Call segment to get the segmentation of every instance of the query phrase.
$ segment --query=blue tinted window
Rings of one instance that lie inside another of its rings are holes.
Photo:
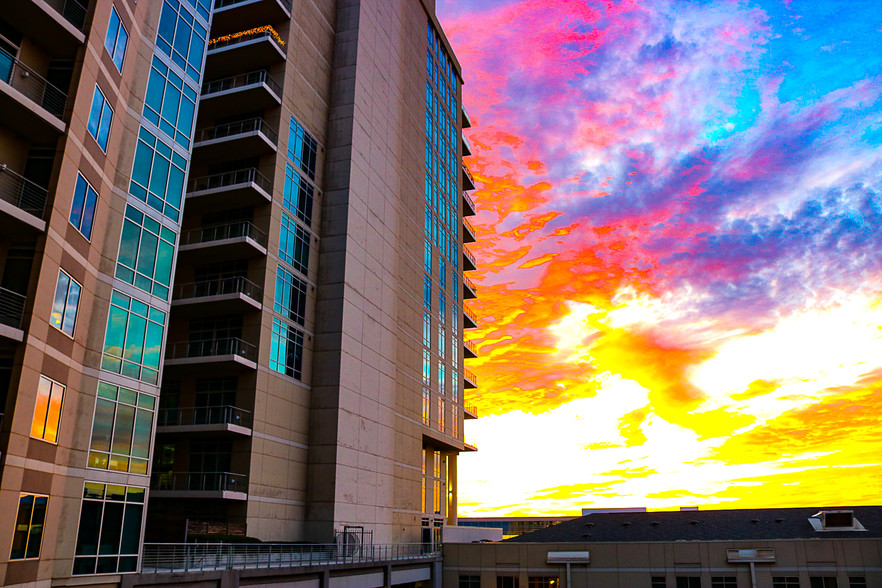
[[[308,134],[302,126],[292,117],[290,122],[288,146],[287,156],[291,160],[311,179],[315,179],[317,142],[312,136]]]
[[[311,225],[311,219],[315,189],[309,181],[297,173],[291,166],[286,164],[286,173],[283,197],[283,203],[287,209],[293,213],[307,225]]]
[[[274,304],[274,311],[303,326],[305,318],[305,309],[307,293],[307,283],[287,270],[279,264],[277,272],[276,286]]]
[[[94,93],[87,126],[88,130],[98,143],[102,150],[106,150],[113,114],[112,110],[104,95],[96,85]]]
[[[124,27],[121,22],[115,7],[112,7],[108,29],[104,44],[118,70],[121,71],[127,45],[128,35]]]
[[[97,193],[88,182],[84,179],[82,175],[78,174],[69,220],[86,238],[90,240],[93,223],[95,209],[97,201]]]
[[[188,76],[198,82],[201,74],[203,54],[206,42],[206,30],[186,7],[181,4],[176,0],[166,0],[163,5],[156,42],[157,47],[164,53],[169,56],[176,65],[187,72]]]
[[[141,127],[136,149],[129,192],[175,222],[179,219],[184,186],[186,160],[169,146]]]
[[[168,68],[158,58],[154,57],[145,98],[144,117],[154,124],[185,149],[189,149],[192,134],[197,92],[185,83],[183,79]]]
[[[279,254],[281,259],[290,265],[297,271],[305,275],[307,274],[309,253],[309,234],[302,228],[298,225],[286,214],[282,212],[282,217],[279,247]]]
[[[274,318],[273,322],[270,355],[270,368],[276,371],[295,378],[301,378],[303,342],[303,335],[294,327],[285,323],[278,318]]]
[[[55,295],[50,317],[50,324],[70,336],[73,336],[78,308],[78,302],[81,291],[81,286],[67,274],[63,271],[59,271]]]
[[[115,276],[149,293],[167,300],[169,292],[172,265],[175,249],[175,233],[156,220],[127,205],[121,238],[117,265]]]
[[[113,291],[108,319],[101,365],[102,369],[153,384],[157,384],[161,355],[161,350],[166,314],[138,300],[125,295],[117,291]]]

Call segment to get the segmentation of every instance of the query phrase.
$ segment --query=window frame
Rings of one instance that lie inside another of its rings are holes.
[[[13,524],[13,536],[9,559],[12,561],[39,559],[43,541],[43,536],[45,529],[45,522],[49,499],[48,495],[26,492],[20,492],[19,504]],[[28,516],[28,524],[25,530],[25,540],[21,556],[15,557],[16,549],[15,545],[16,539],[21,531],[19,521],[23,500],[26,497],[33,497],[34,501],[31,505],[30,512]],[[34,515],[37,504],[37,499],[43,498],[42,520],[35,526],[39,526],[37,554],[29,554],[29,549],[34,533]]]
[[[78,171],[68,220],[87,241],[91,242],[91,236],[94,225],[94,218],[97,207],[99,195],[97,191],[87,179]],[[86,214],[91,202],[91,209],[89,215],[87,232],[84,232],[83,227],[86,222]],[[74,215],[79,201],[80,203],[78,214],[78,218],[75,223]],[[82,185],[82,195],[80,189]]]
[[[50,313],[49,324],[72,339],[75,332],[79,301],[82,293],[82,285],[71,277],[67,272],[60,268],[57,280],[55,293]],[[59,291],[62,286],[62,274],[67,280],[67,282],[59,320],[53,317],[59,302]],[[75,284],[76,288],[76,298],[73,304],[73,318],[68,333],[67,324],[72,288]]]
[[[64,395],[66,387],[64,385],[41,374],[32,419],[30,438],[57,445],[64,399]],[[45,408],[42,410],[43,414],[42,418],[43,422],[41,435],[35,434],[35,427],[37,427],[38,412],[41,408],[40,404],[41,390],[45,381],[49,387]],[[53,414],[52,407],[57,388],[61,390],[58,393],[57,408],[54,412],[54,435],[51,439],[46,437],[46,433],[49,421]]]
[[[78,521],[72,571],[72,576],[130,573],[137,573],[141,538],[143,534],[146,509],[146,487],[126,484],[115,484],[85,480]],[[96,526],[97,532],[94,553],[79,553],[86,547],[81,542],[85,527],[83,526],[84,512],[88,505],[100,504],[100,515]],[[119,527],[119,536],[116,541],[116,551],[101,553],[102,547],[109,544],[102,542],[104,531],[114,531],[113,527],[103,524],[108,505],[122,505]],[[140,511],[137,521],[137,535],[134,542],[134,552],[130,551],[122,552],[126,523],[131,520],[127,516],[130,504],[134,512]],[[115,559],[114,571],[98,571],[99,560],[103,557],[107,560]],[[78,562],[85,559],[95,559],[95,564],[91,571],[78,571]],[[120,563],[123,558],[134,561],[133,569],[119,571]],[[123,494],[121,499],[110,498],[107,490],[109,486],[117,491],[122,488]],[[97,497],[94,493],[101,486],[101,498]],[[140,500],[136,499],[140,493]]]
[[[125,57],[129,37],[128,32],[114,5],[112,5],[107,31],[104,42],[104,46],[111,58],[118,71],[121,73]],[[112,28],[115,22],[115,29],[112,42],[109,44]],[[120,31],[124,36],[121,43],[121,53],[117,53],[120,47]]]
[[[89,113],[87,120],[87,129],[89,133],[94,139],[103,152],[106,153],[114,115],[114,111],[105,95],[97,84],[96,84]],[[109,116],[105,122],[105,115],[109,110]],[[93,122],[93,117],[97,115],[97,120]],[[97,102],[100,96],[100,104]]]

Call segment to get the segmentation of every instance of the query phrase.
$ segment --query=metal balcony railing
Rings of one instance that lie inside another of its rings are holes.
[[[193,229],[183,232],[180,241],[180,245],[186,245],[209,242],[240,237],[246,237],[251,239],[263,247],[267,247],[267,234],[260,230],[252,223],[248,221],[238,221],[230,223],[206,226],[201,228]]]
[[[241,276],[234,276],[223,278],[219,278],[179,284],[175,286],[173,299],[189,299],[229,294],[242,294],[256,301],[261,301],[263,296],[263,288],[257,284]]]
[[[276,95],[281,96],[281,85],[269,76],[269,72],[264,70],[250,72],[207,82],[203,84],[201,94],[203,98],[212,94],[237,88],[260,84],[266,84]]]
[[[86,7],[76,0],[43,0],[60,14],[78,30],[83,31],[83,28],[87,12]]]
[[[247,168],[238,170],[205,176],[200,177],[193,179],[190,183],[189,192],[194,192],[231,186],[239,184],[249,183],[254,183],[263,190],[268,193],[272,193],[272,182],[267,178],[258,172],[256,168]]]
[[[468,404],[470,405],[464,405],[464,410],[477,417],[478,413],[477,409],[474,405]]]
[[[470,319],[473,324],[477,326],[478,322],[475,313],[467,307],[464,306],[463,309],[464,314]]]
[[[263,38],[268,38],[274,42],[284,51],[284,43],[280,42],[280,38],[277,32],[267,25],[266,27],[259,27],[262,29],[269,29],[250,32],[244,32],[233,35],[228,35],[229,38],[223,38],[213,39],[209,41],[209,51],[225,47],[234,46],[238,44]]]
[[[475,240],[476,234],[475,230],[472,224],[464,217],[463,219],[464,229],[466,231],[471,235],[473,241]]]
[[[25,178],[9,169],[6,164],[1,164],[0,169],[0,198],[35,216],[42,219],[48,195],[48,190]]]
[[[464,379],[469,381],[477,386],[478,382],[477,378],[473,372],[465,368],[463,370],[463,375]]]
[[[476,185],[474,181],[473,177],[468,168],[466,165],[462,165],[462,169],[469,182],[471,183],[472,187],[473,188],[465,188],[468,189],[473,189]]]
[[[0,287],[0,323],[17,329],[21,328],[22,321],[26,299],[26,296],[12,291],[5,288]]]
[[[472,280],[465,276],[462,277],[464,285],[471,289],[471,290],[477,297],[477,288],[475,284]]]
[[[248,480],[248,475],[226,472],[154,472],[151,477],[151,489],[155,490],[178,491],[220,491],[247,492]]]
[[[474,344],[468,341],[463,341],[464,348],[471,353],[471,357],[477,357],[477,355],[476,348]],[[468,358],[468,354],[466,354],[467,356]]]
[[[27,66],[0,48],[0,79],[59,119],[63,116],[67,100],[67,94],[49,82]]]
[[[212,543],[208,544],[192,543],[144,543],[141,561],[141,573],[161,573],[220,570],[227,569],[292,567],[322,565],[341,565],[357,563],[416,560],[433,560],[440,556],[440,549],[430,544],[363,544],[342,542],[331,544]]]
[[[462,250],[464,255],[471,263],[474,267],[477,267],[476,260],[474,256],[467,248],[463,247]]]
[[[234,355],[253,362],[257,362],[257,347],[238,338],[237,337],[199,340],[171,343],[167,345],[166,359],[177,359]]]
[[[227,424],[240,426],[250,429],[253,423],[253,416],[251,412],[231,405],[221,405],[217,406],[192,407],[176,408],[160,408],[158,416],[158,426],[220,425]]]
[[[475,440],[473,439],[464,439],[464,444],[469,447],[475,450],[477,450],[477,444]]]
[[[215,0],[214,5],[215,10],[235,5],[250,0]],[[290,14],[292,4],[292,0],[276,0],[281,4],[287,9]]]
[[[264,134],[274,145],[278,139],[278,133],[267,124],[263,119],[257,117],[244,120],[201,129],[197,130],[194,142],[198,144],[199,142],[232,137],[249,133],[258,132]]]
[[[467,192],[463,191],[462,193],[463,199],[468,205],[468,212],[467,216],[471,216],[475,214],[476,210],[475,204],[471,196]]]

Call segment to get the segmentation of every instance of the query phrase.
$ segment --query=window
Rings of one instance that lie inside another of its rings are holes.
[[[298,174],[290,165],[286,164],[285,184],[283,195],[283,203],[287,209],[294,214],[307,225],[311,226],[311,219],[315,189],[310,182]]]
[[[278,372],[298,379],[301,377],[303,342],[303,335],[294,327],[274,317],[273,321],[270,356],[270,368]]]
[[[292,161],[311,179],[315,180],[317,143],[315,139],[307,133],[303,127],[292,117],[290,121],[287,156]]]
[[[73,569],[74,575],[137,572],[137,559],[146,488],[90,482],[85,482]]]
[[[444,395],[446,394],[446,377],[445,370],[446,372],[446,367],[443,363],[439,363],[438,368],[438,390],[439,394]]]
[[[189,149],[192,135],[197,91],[192,88],[179,76],[172,71],[158,58],[154,56],[145,98],[144,117],[154,124],[185,149]]]
[[[446,336],[444,326],[440,324],[438,326],[438,353],[440,358],[444,360],[446,353]]]
[[[817,576],[810,576],[810,588],[838,588],[837,578],[829,576],[825,577]]]
[[[678,576],[676,579],[676,588],[701,588],[701,582],[700,577],[687,577]]]
[[[480,588],[480,576],[474,575],[459,575],[459,588]]]
[[[427,240],[424,244],[424,268],[426,273],[431,274],[432,270],[432,258],[431,245]]]
[[[438,430],[444,433],[445,429],[446,403],[444,399],[438,397],[438,416],[437,414],[438,422]]]
[[[88,131],[95,139],[103,151],[106,151],[109,133],[113,115],[113,111],[101,90],[96,86],[94,93],[87,126]]]
[[[160,17],[156,45],[164,54],[168,55],[177,66],[186,71],[187,75],[195,81],[199,83],[206,40],[206,29],[195,19],[193,14],[178,0],[165,0]],[[208,18],[204,0],[199,0],[199,11],[206,21]]]
[[[110,19],[104,45],[111,57],[117,69],[121,72],[122,67],[125,55],[128,37],[127,31],[121,22],[115,7],[112,7],[111,12]]]
[[[712,588],[737,588],[736,577],[711,577],[711,584]]]
[[[432,308],[432,289],[431,278],[428,276],[424,276],[424,303],[425,309],[430,311]]]
[[[97,193],[81,174],[78,174],[69,219],[70,223],[80,231],[86,239],[90,239],[93,223],[94,214],[97,200]]]
[[[849,577],[849,588],[867,588],[867,585],[865,577]]]
[[[10,559],[26,559],[39,557],[44,523],[48,500],[48,496],[23,493],[20,496],[18,511],[15,523]]]
[[[30,436],[34,438],[41,439],[52,443],[56,442],[65,387],[41,375],[36,398],[35,407]]]
[[[175,222],[179,219],[184,183],[185,172],[187,163],[186,159],[146,130],[141,127],[135,154],[129,192],[133,195]]]
[[[100,469],[128,472],[146,475],[156,399],[152,396],[99,381],[95,412],[93,422],[88,467]]]
[[[519,588],[519,576],[497,576],[496,580],[496,584],[497,588]]]
[[[305,319],[305,309],[307,293],[307,284],[279,264],[277,271],[274,310],[278,313],[300,325],[304,325]]]
[[[528,583],[529,588],[559,588],[560,584],[559,577],[544,577],[529,576]]]
[[[799,588],[799,578],[794,576],[795,577],[773,577],[772,582],[773,588]]]
[[[422,400],[421,415],[423,424],[428,425],[430,424],[430,390],[424,386],[422,389]]]
[[[120,244],[115,276],[140,289],[166,300],[168,299],[172,265],[174,254],[175,232],[163,226],[156,220],[127,205]]]
[[[165,313],[117,291],[113,291],[104,344],[104,351],[101,364],[102,369],[153,384],[157,384],[161,355],[161,348],[166,316]]]
[[[67,274],[62,269],[59,272],[54,300],[50,320],[50,324],[70,336],[73,336],[79,299],[81,290],[81,286]]]
[[[454,402],[459,402],[459,391],[460,381],[458,373],[454,370],[451,370],[451,397]],[[454,357],[457,355],[453,353]]]
[[[423,349],[423,360],[422,379],[424,385],[429,385],[431,382],[431,364],[430,353],[428,349]]]
[[[666,577],[651,577],[651,588],[667,588]]]
[[[279,254],[282,260],[289,264],[297,271],[305,275],[307,274],[309,253],[309,234],[302,228],[298,225],[286,214],[282,212],[282,217],[279,248],[280,250]]]

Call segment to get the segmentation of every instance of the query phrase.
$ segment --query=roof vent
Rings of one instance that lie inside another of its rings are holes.
[[[585,523],[585,526],[589,528],[593,527],[594,525],[594,523],[592,522],[587,522],[589,523]]]
[[[761,521],[758,519],[754,518],[753,520],[752,518],[750,522],[753,524],[757,524]]]
[[[624,522],[623,521],[622,526],[627,527],[631,526],[631,523],[629,522]]]
[[[660,526],[660,522],[656,521],[654,521],[650,523],[650,526],[655,527],[656,527]]]
[[[690,523],[689,524],[694,526],[699,524],[699,521],[697,520],[692,520],[688,522]]]
[[[784,521],[784,519],[780,517],[779,517],[775,519],[776,524],[777,523],[783,523]]]
[[[866,531],[866,528],[855,518],[853,510],[831,510],[829,511],[821,511],[814,515],[808,519],[815,531]]]

